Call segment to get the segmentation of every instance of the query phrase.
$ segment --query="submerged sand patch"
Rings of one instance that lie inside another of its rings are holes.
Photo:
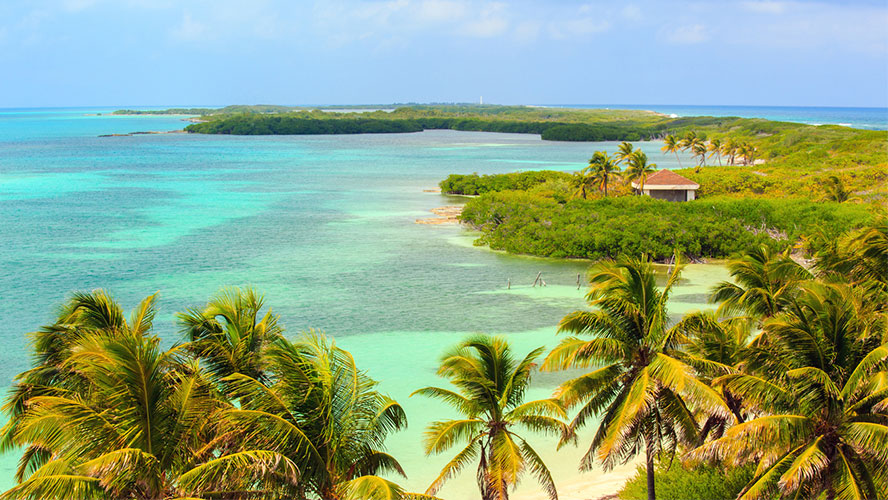
[[[416,219],[415,223],[420,224],[436,225],[447,224],[456,224],[460,222],[458,218],[462,211],[463,206],[445,206],[432,209],[431,212],[435,214],[437,217],[426,218],[420,219]]]

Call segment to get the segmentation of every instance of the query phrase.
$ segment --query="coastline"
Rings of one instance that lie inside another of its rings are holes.
[[[599,469],[578,475],[567,481],[556,483],[559,500],[604,500],[617,499],[616,494],[633,475],[641,464],[641,457],[626,464],[621,465],[608,472],[604,472]],[[522,494],[512,496],[513,500],[548,500],[546,493],[542,491]]]

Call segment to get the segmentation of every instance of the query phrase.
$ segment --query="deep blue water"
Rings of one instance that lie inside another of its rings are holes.
[[[735,116],[747,118],[760,118],[779,121],[795,122],[816,125],[840,125],[863,129],[888,130],[888,108],[832,107],[749,106],[666,105],[586,104],[560,104],[551,106],[577,108],[642,109],[680,117],[691,116]]]

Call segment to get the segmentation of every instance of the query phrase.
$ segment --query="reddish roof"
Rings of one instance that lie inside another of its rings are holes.
[[[687,186],[690,188],[699,188],[699,185],[684,177],[669,170],[663,169],[647,177],[644,182],[644,187],[661,185],[672,186]]]

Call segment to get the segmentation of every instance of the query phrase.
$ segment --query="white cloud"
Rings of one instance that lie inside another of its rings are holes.
[[[627,19],[634,20],[639,20],[642,18],[642,14],[641,10],[638,6],[629,4],[625,6],[620,12],[623,17]]]
[[[432,22],[450,22],[463,18],[468,9],[465,2],[461,2],[446,0],[424,0],[419,5],[417,9],[416,17],[419,21]]]
[[[695,44],[704,42],[709,39],[706,29],[702,24],[695,24],[680,26],[674,29],[669,29],[664,32],[664,37],[667,42],[675,44]]]
[[[459,29],[459,33],[469,36],[483,38],[488,38],[498,36],[503,34],[507,31],[509,24],[506,13],[506,3],[497,2],[485,5],[479,13],[476,20],[465,22]]]
[[[783,2],[764,0],[758,1],[749,1],[741,2],[740,6],[749,11],[758,13],[775,15],[784,13],[787,9],[787,4]]]
[[[193,41],[205,39],[209,32],[209,31],[206,25],[197,21],[193,20],[190,13],[187,12],[183,14],[182,23],[172,31],[172,36],[177,39],[185,41]]]
[[[534,41],[538,39],[541,27],[539,22],[533,21],[522,21],[515,26],[514,35],[517,40],[525,43]]]

